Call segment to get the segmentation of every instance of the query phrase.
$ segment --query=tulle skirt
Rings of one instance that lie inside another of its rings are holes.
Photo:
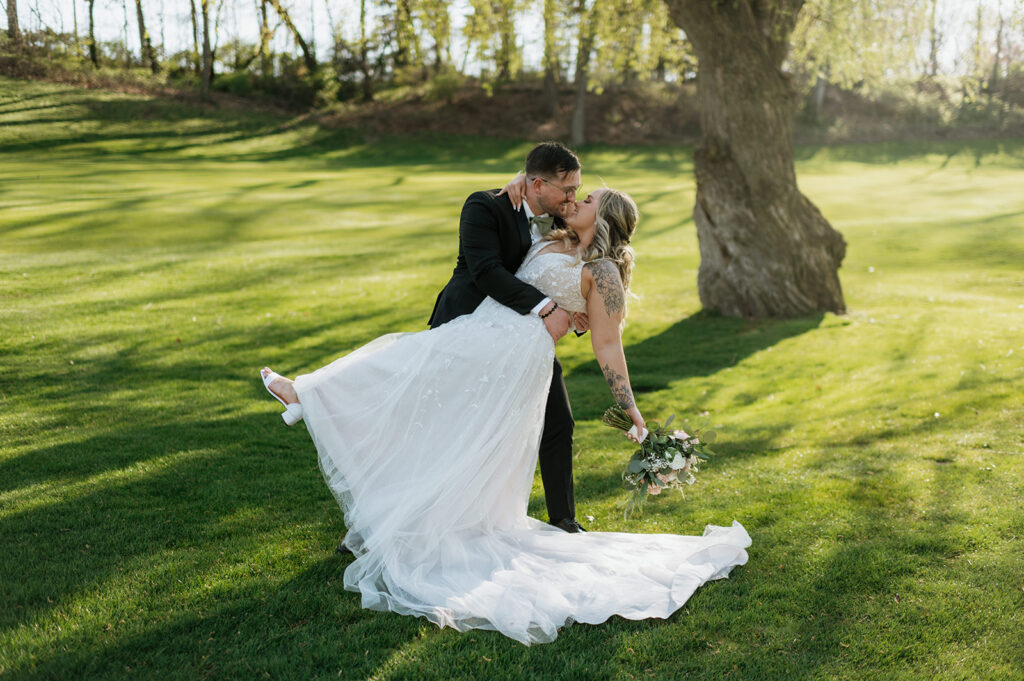
[[[535,315],[521,315],[487,298],[476,311],[433,330],[384,336],[319,370],[296,378],[295,385],[325,480],[343,509],[348,530],[345,541],[357,557],[345,570],[345,588],[361,593],[363,607],[425,617],[438,625],[460,629],[491,629],[527,644],[552,641],[560,627],[572,622],[599,623],[616,614],[628,618],[669,617],[703,582],[727,576],[733,566],[745,563],[750,539],[741,525],[707,528],[703,536],[596,532],[569,534],[526,516],[554,357],[553,342]]]

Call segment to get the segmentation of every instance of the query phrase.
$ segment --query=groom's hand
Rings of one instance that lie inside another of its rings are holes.
[[[548,332],[555,343],[563,336],[567,333],[570,323],[570,316],[566,311],[559,307],[547,314],[554,305],[552,302],[550,305],[541,310],[541,315],[548,314],[542,319]]]
[[[572,319],[578,337],[586,333],[589,329],[589,319],[586,313],[579,312],[581,313],[574,313]]]

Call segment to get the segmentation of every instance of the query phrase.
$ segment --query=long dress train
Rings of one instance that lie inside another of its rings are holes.
[[[533,480],[555,347],[536,315],[521,315],[489,298],[475,311],[432,330],[384,336],[321,369],[296,378],[295,386],[326,482],[343,509],[348,532],[345,542],[357,556],[345,571],[344,588],[361,593],[363,607],[425,617],[440,626],[496,630],[526,644],[553,641],[559,627],[574,622],[599,623],[616,614],[631,619],[670,616],[705,581],[726,577],[734,566],[746,563],[750,537],[738,522],[729,527],[708,526],[703,536],[598,532],[569,534],[526,515]],[[533,247],[516,276],[538,287],[570,312],[586,309],[580,290],[581,264],[565,254],[539,253],[546,241]]]

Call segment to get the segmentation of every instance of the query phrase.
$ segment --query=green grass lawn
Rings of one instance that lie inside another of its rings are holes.
[[[705,524],[743,523],[753,538],[749,562],[726,580],[706,585],[671,619],[569,626],[553,644],[528,648],[494,633],[441,630],[422,620],[360,609],[358,595],[342,590],[342,572],[351,559],[332,552],[343,531],[342,515],[322,481],[307,432],[285,428],[255,374],[266,363],[289,375],[311,370],[386,332],[421,329],[454,262],[459,208],[469,191],[499,185],[519,167],[529,143],[479,139],[384,140],[368,145],[352,134],[252,112],[206,110],[172,102],[0,78],[0,679],[1019,679],[1024,669],[1024,172],[1024,140],[797,149],[800,186],[850,243],[841,276],[850,313],[756,323],[701,314],[695,285],[698,261],[689,148],[584,148],[584,186],[607,184],[631,192],[641,208],[635,292],[625,339],[634,387],[647,418],[669,415],[719,430],[719,454],[685,498],[659,496],[640,517],[623,518],[620,474],[631,449],[597,418],[611,400],[585,339],[559,344],[577,419],[576,492],[579,514],[591,530],[700,533]],[[529,510],[545,517],[538,475]]]

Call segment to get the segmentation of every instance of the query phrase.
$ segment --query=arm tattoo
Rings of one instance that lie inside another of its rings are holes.
[[[618,269],[612,261],[606,260],[600,260],[586,264],[592,274],[598,295],[602,298],[607,313],[609,317],[623,314],[625,304],[623,287]]]
[[[635,406],[634,399],[627,377],[616,372],[607,362],[602,368],[605,377],[611,389],[612,393],[617,405],[623,409],[626,410]]]

